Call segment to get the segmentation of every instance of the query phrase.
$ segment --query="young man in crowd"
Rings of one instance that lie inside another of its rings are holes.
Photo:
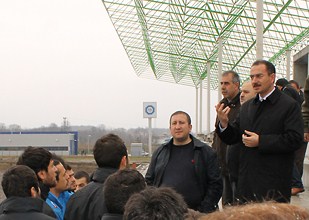
[[[187,205],[181,195],[179,194],[171,188],[167,187],[157,188],[152,187],[148,187],[139,193],[133,194],[125,205],[124,220],[147,220],[151,219],[178,220],[185,220],[188,210]]]
[[[76,184],[76,187],[75,192],[81,189],[86,186],[90,182],[90,178],[88,173],[84,171],[77,171],[74,175],[75,180]]]
[[[122,139],[116,135],[112,134],[108,134],[97,140],[93,149],[94,158],[98,166],[92,177],[92,181],[86,186],[82,189],[73,194],[67,204],[65,215],[65,220],[101,220],[104,213],[107,213],[103,192],[103,184],[108,176],[114,173],[118,170],[126,167],[128,158],[127,149]]]
[[[73,168],[67,163],[65,167],[66,171],[66,173],[68,176],[68,188],[67,190],[72,193],[76,190],[76,183],[75,174]]]
[[[67,201],[68,201],[69,197],[65,200],[61,199],[65,196],[63,194],[67,193],[66,191],[68,188],[68,181],[69,177],[64,166],[59,160],[55,159],[54,160],[54,164],[58,170],[57,181],[57,182],[56,186],[50,188],[50,191],[46,200],[47,203],[52,209],[55,213],[58,220],[63,220]]]
[[[43,213],[43,211],[47,205],[40,197],[40,192],[39,183],[36,175],[32,169],[27,166],[23,165],[17,165],[10,168],[3,174],[2,183],[1,182],[3,191],[7,198],[0,205],[0,220],[12,220],[10,219],[19,220],[55,220],[55,219]]]
[[[102,220],[123,220],[124,207],[130,196],[141,191],[145,189],[146,183],[144,177],[137,170],[133,169],[125,168],[127,169],[120,170],[113,174],[109,176],[106,180],[104,184],[104,197],[106,205],[108,212],[103,215]]]
[[[25,150],[20,156],[17,161],[17,165],[25,165],[31,168],[36,174],[39,181],[40,188],[41,194],[41,198],[45,201],[47,197],[50,190],[50,187],[52,187],[56,186],[56,181],[57,169],[54,165],[54,164],[51,153],[45,149],[40,147],[29,147],[25,149]],[[44,213],[51,216],[51,217],[55,217],[55,215],[52,209],[48,206],[45,207],[47,208],[43,210]]]

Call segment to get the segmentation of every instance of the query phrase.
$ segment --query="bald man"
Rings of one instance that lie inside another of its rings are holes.
[[[228,145],[227,154],[227,161],[229,169],[230,178],[233,196],[233,200],[232,204],[236,204],[237,203],[235,195],[238,179],[239,159],[239,144],[234,144],[236,145]],[[247,81],[245,82],[244,82],[241,88],[240,99],[240,104],[242,105],[247,101],[255,97],[256,93],[253,88],[251,81]]]
[[[256,92],[254,90],[252,86],[251,81],[247,81],[245,82],[244,82],[241,88],[240,99],[241,106],[242,105],[247,101],[255,97],[256,96]]]

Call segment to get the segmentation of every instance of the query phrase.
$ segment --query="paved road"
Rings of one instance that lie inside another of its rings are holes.
[[[309,212],[309,188],[306,188],[305,192],[301,193],[300,194],[296,196],[292,196],[291,203],[297,205],[305,207]]]

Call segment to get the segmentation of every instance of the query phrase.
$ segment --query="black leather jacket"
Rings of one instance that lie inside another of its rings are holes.
[[[104,214],[101,220],[121,220],[123,219],[123,215],[119,214],[105,213],[107,214]]]
[[[55,220],[55,218],[53,218],[43,213],[43,208],[48,205],[40,198],[24,197],[10,197],[2,202],[0,206],[0,220],[8,220],[12,219],[17,220],[34,220],[38,219],[43,220]]]
[[[117,171],[117,169],[113,168],[98,168],[94,173],[92,178],[93,182],[90,183],[82,189],[73,194],[70,198],[67,204],[64,220],[101,220],[104,213],[107,213],[107,209],[105,205],[103,193],[103,184],[108,176]]]
[[[198,178],[198,183],[204,196],[204,198],[198,210],[198,211],[202,212],[207,213],[214,211],[218,209],[218,203],[222,195],[223,186],[219,168],[216,154],[211,147],[190,135],[191,139],[193,140],[194,146],[194,157],[195,171]],[[157,149],[154,153],[152,157],[151,162],[147,171],[145,178],[148,185],[159,187],[161,183],[163,174],[168,163],[170,155],[170,151],[173,140],[172,138],[168,143],[164,144]]]

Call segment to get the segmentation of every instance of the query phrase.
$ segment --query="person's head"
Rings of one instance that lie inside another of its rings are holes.
[[[43,182],[46,186],[52,187],[56,185],[56,177],[57,171],[56,167],[55,167],[52,159],[52,155],[50,152],[43,148],[33,147],[29,147],[25,149],[25,150],[19,158],[18,157],[17,165],[25,165],[31,168],[36,174],[39,180]]]
[[[175,219],[180,220],[184,219],[188,211],[187,205],[181,195],[177,193],[171,188],[164,187],[156,188],[152,187],[148,187],[139,193],[132,195],[125,205],[124,220],[141,220],[156,219],[173,220]]]
[[[56,169],[58,164],[62,164],[67,176],[66,177],[68,183],[67,184],[67,190],[69,190],[74,191],[72,190],[71,189],[72,182],[70,182],[70,180],[72,181],[74,180],[70,179],[70,174],[71,172],[67,170],[71,169],[71,171],[73,170],[72,169],[68,163],[60,156],[54,153],[52,155],[52,159],[54,160],[54,164],[56,167]],[[58,178],[59,175],[59,169],[58,172],[57,177]],[[57,179],[57,181],[59,180]],[[74,176],[74,173],[73,174]]]
[[[66,167],[66,172],[68,176],[68,190],[73,191],[75,191],[76,187],[76,180],[74,174],[74,172],[72,168],[69,164],[66,164],[65,169]]]
[[[175,111],[170,117],[170,132],[173,137],[174,144],[176,145],[180,145],[185,144],[190,140],[189,135],[192,129],[191,120],[190,116],[185,112],[181,111]]]
[[[55,159],[54,160],[54,164],[56,167],[58,171],[57,180],[56,186],[50,188],[50,190],[54,195],[59,196],[61,192],[62,192],[68,189],[68,176],[65,168],[61,162]]]
[[[235,98],[238,93],[239,93],[240,79],[239,75],[234,71],[230,70],[229,71],[225,71],[222,75],[221,82],[220,81],[221,86],[222,96],[230,101]]]
[[[247,82],[244,82],[241,88],[240,99],[240,104],[243,105],[243,103],[244,103],[249,100],[255,97],[256,93],[254,90],[250,81],[245,81]]]
[[[282,91],[284,87],[286,87],[289,83],[285,78],[281,78],[277,80],[276,83],[277,88]]]
[[[263,97],[269,93],[271,92],[274,87],[275,76],[276,72],[275,67],[271,62],[264,60],[257,60],[252,64],[250,72],[250,76],[252,85],[256,93],[258,93]]]
[[[255,203],[239,206],[234,206],[226,208],[221,211],[217,211],[206,215],[200,218],[200,220],[219,220],[223,219],[236,220],[240,219],[253,220],[265,220],[263,219],[272,220],[284,219],[289,220],[305,220],[309,219],[309,212],[305,208],[298,206],[286,203],[265,202],[261,203]]]
[[[2,179],[2,183],[1,181],[3,191],[7,198],[9,198],[13,196],[22,197],[39,197],[40,195],[39,183],[37,177],[35,173],[32,169],[27,166],[23,165],[16,165],[12,167],[11,167],[7,170],[4,172]]]
[[[295,90],[299,92],[300,91],[300,87],[298,82],[294,80],[290,80],[289,83]]]
[[[108,167],[120,169],[126,167],[128,158],[127,149],[122,139],[118,136],[114,134],[108,134],[97,140],[94,146],[93,150],[94,158],[99,168],[100,167]]]
[[[74,175],[74,176],[76,183],[76,187],[75,192],[81,189],[87,185],[90,181],[90,178],[88,173],[84,171],[77,171]]]
[[[104,184],[104,194],[105,202],[107,209],[109,213],[118,214],[123,214],[124,210],[124,207],[130,196],[145,189],[146,185],[144,177],[136,170],[127,168],[127,169],[120,170],[113,174],[109,176],[106,180]]]

